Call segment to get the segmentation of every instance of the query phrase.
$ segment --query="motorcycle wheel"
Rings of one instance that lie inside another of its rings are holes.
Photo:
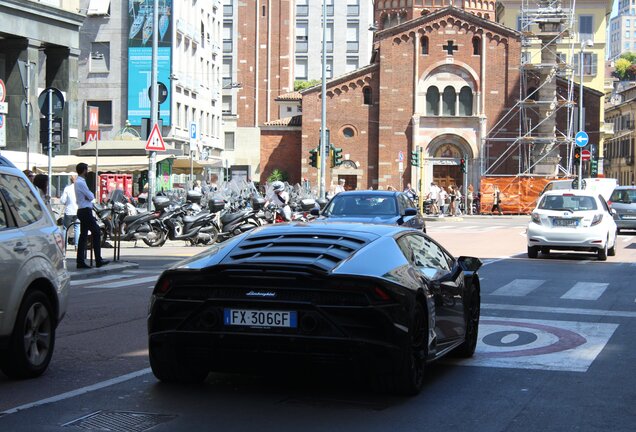
[[[219,231],[215,228],[217,227],[210,227],[208,231],[206,228],[206,234],[207,234],[211,235],[209,239],[203,242],[204,245],[208,245],[213,244],[217,242],[219,235]]]
[[[180,219],[176,219],[173,221],[174,225],[173,232],[175,237],[178,237],[182,235],[184,226],[182,221]]]
[[[151,230],[146,237],[142,239],[144,243],[150,247],[161,247],[166,242],[167,238],[166,234],[160,227],[156,225],[152,225]]]

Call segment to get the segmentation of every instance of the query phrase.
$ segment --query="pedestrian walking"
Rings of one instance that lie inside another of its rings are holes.
[[[461,216],[462,212],[461,208],[462,206],[462,195],[459,187],[456,186],[454,189],[455,191],[455,210],[454,215],[457,216]]]
[[[407,183],[406,187],[404,191],[404,192],[408,198],[414,201],[418,200],[417,199],[417,192],[412,188],[411,183]]]
[[[439,193],[438,198],[439,213],[439,217],[444,217],[445,212],[446,202],[448,199],[448,194],[443,186],[442,186]]]
[[[431,182],[431,184],[429,192],[427,196],[427,199],[431,200],[431,212],[434,216],[439,214],[439,208],[438,204],[440,192],[440,188],[437,186],[435,182]]]
[[[92,237],[92,245],[94,252],[97,267],[102,267],[110,262],[103,259],[101,255],[101,247],[100,230],[96,220],[93,215],[93,202],[95,197],[88,187],[85,178],[88,171],[88,165],[85,163],[79,163],[76,167],[77,174],[78,176],[75,183],[75,192],[78,209],[77,216],[80,222],[80,235],[78,243],[77,256],[76,261],[78,269],[85,268],[91,268],[85,263],[86,247],[88,233],[90,230]]]
[[[52,208],[50,204],[50,197],[48,191],[48,181],[49,177],[45,174],[36,174],[33,179],[33,183],[38,191],[40,196],[44,202],[51,215],[52,215],[54,220],[56,220],[56,218]]]
[[[333,195],[335,196],[336,195],[341,192],[344,192],[345,190],[346,179],[339,179],[339,181],[338,185],[335,186]]]
[[[27,169],[25,170],[23,170],[23,172],[32,183],[35,177],[35,175],[32,170]]]
[[[468,186],[467,193],[467,214],[471,215],[475,214],[473,212],[474,192],[474,189],[472,185],[472,184]]]
[[[79,243],[80,229],[80,225],[77,213],[78,207],[75,192],[75,187],[76,175],[72,175],[70,178],[70,182],[64,189],[61,197],[60,198],[60,203],[64,205],[63,230],[66,243],[67,233],[72,224],[73,227],[74,240],[73,242],[76,251]]]
[[[456,188],[452,185],[450,185],[448,189],[449,205],[449,216],[454,216],[456,212],[456,195],[457,197]]]
[[[498,214],[502,216],[503,213],[500,207],[501,201],[501,195],[502,195],[497,185],[494,186],[493,199],[493,205],[491,209],[491,214],[494,214],[495,210],[497,210]]]

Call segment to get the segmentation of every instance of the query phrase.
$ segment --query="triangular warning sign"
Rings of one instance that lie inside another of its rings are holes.
[[[149,151],[166,151],[165,144],[163,138],[159,129],[158,124],[155,124],[149,137],[146,144],[145,149]]]

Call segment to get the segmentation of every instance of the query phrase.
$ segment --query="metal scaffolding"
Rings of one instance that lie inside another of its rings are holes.
[[[574,67],[565,60],[574,58],[574,37],[571,37],[575,18],[574,12],[575,0],[522,0],[519,26],[521,33],[520,85],[518,102],[490,130],[483,141],[482,155],[483,165],[482,176],[519,174],[526,175],[551,176],[569,174],[572,170],[575,116],[576,106],[573,77]],[[566,58],[564,49],[569,51]]]

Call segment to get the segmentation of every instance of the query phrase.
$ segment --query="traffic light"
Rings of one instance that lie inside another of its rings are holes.
[[[592,158],[590,162],[590,177],[594,178],[598,177],[598,161],[596,158]]]
[[[342,148],[337,148],[332,146],[332,166],[336,167],[341,165],[343,161]]]
[[[460,168],[462,173],[466,173],[467,172],[466,167],[466,162],[464,158],[460,159]]]
[[[574,157],[574,165],[579,165],[581,161],[581,147],[576,146],[578,147],[575,148]]]
[[[415,167],[419,167],[420,163],[419,152],[416,150],[411,152],[411,165]]]
[[[310,155],[309,157],[310,165],[310,166],[316,168],[318,167],[318,151],[317,149],[313,149],[309,151]]]
[[[52,142],[53,146],[52,151],[54,153],[59,153],[60,149],[63,138],[63,119],[60,117],[54,117],[52,123]],[[40,142],[42,145],[42,152],[47,155],[49,146],[49,122],[47,118],[41,118],[40,121]]]

